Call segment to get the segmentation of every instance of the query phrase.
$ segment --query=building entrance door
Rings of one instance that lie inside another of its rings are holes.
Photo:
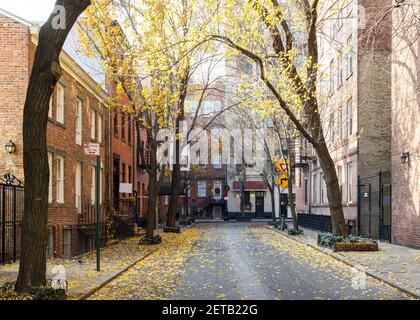
[[[264,194],[263,192],[259,193],[259,191],[256,195],[255,206],[256,214],[256,218],[264,218]]]
[[[220,220],[222,217],[222,211],[220,206],[214,206],[213,209],[213,219],[218,220]]]

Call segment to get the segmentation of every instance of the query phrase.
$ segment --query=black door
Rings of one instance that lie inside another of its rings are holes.
[[[264,218],[264,197],[258,196],[256,198],[256,217],[259,218]]]
[[[120,163],[119,159],[115,159],[114,157],[113,164],[113,192],[114,204],[114,208],[117,209],[118,208],[119,198],[119,186],[120,180],[119,182],[120,176],[120,168]]]

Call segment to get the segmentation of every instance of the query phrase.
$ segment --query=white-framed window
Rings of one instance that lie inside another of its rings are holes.
[[[49,186],[48,199],[48,203],[52,203],[53,197],[52,193],[53,183],[53,173],[52,168],[53,158],[53,154],[50,152],[48,152],[48,157],[49,175]]]
[[[75,166],[75,204],[77,211],[77,213],[81,213],[81,205],[82,177],[82,163],[78,161],[76,161]]]
[[[97,136],[98,134],[97,141],[100,143],[102,143],[102,137],[103,117],[102,115],[98,113],[97,122],[98,120],[97,127]]]
[[[91,112],[91,139],[93,139],[93,141],[96,137],[96,111],[92,109]]]
[[[204,180],[199,180],[197,184],[197,196],[200,197],[206,197],[206,181]]]
[[[57,196],[56,194],[57,203],[64,203],[64,158],[61,156],[56,156],[57,172]]]
[[[352,112],[353,114],[352,107],[352,98],[349,98],[346,103],[347,124],[347,131],[346,135],[350,137],[353,133],[353,123]]]
[[[335,115],[334,110],[330,115],[329,127],[330,135],[330,139],[331,143],[334,143],[335,139]]]
[[[51,118],[53,117],[52,110],[52,94],[49,101],[48,117]]]
[[[337,119],[338,125],[338,137],[339,141],[342,141],[343,137],[343,112],[342,107],[341,105],[338,109],[338,115]]]
[[[330,93],[333,93],[335,89],[335,71],[334,60],[331,60],[330,65]]]
[[[350,77],[353,73],[353,55],[352,40],[352,36],[351,34],[347,41],[347,50],[348,48],[347,55],[347,77]]]
[[[352,203],[353,198],[352,200],[353,179],[353,168],[352,163],[348,163],[347,166],[347,201],[348,203]]]
[[[75,123],[76,139],[76,144],[81,145],[82,143],[82,116],[83,104],[81,99],[77,98],[76,101]]]
[[[95,203],[96,199],[96,166],[91,166],[91,199],[92,203]]]
[[[339,87],[343,85],[343,57],[341,49],[338,53],[337,62],[337,87]]]
[[[64,123],[64,86],[59,83],[57,83],[57,101],[56,116],[56,120],[61,123]]]
[[[312,202],[313,204],[317,204],[318,203],[317,188],[317,177],[319,177],[315,174],[313,175],[312,184]]]

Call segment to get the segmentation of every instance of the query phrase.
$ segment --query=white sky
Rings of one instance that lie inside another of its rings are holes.
[[[56,1],[54,0],[0,0],[0,8],[4,9],[26,20],[33,21],[46,21],[48,18],[53,8]]]

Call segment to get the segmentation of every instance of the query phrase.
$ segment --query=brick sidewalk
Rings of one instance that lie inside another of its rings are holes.
[[[348,264],[364,270],[369,274],[375,277],[415,296],[420,297],[420,250],[410,248],[391,244],[386,242],[378,241],[379,247],[379,251],[375,252],[334,252],[330,249],[318,246],[317,243],[317,235],[320,232],[304,228],[300,228],[304,231],[304,236],[291,236],[273,228],[268,227],[283,234],[295,240],[309,245]]]
[[[81,256],[83,263],[78,263],[77,258],[67,259],[49,259],[47,263],[47,278],[51,278],[51,268],[56,265],[64,265],[66,273],[66,279],[68,283],[68,291],[69,299],[79,299],[100,287],[139,261],[146,257],[157,249],[159,245],[148,246],[138,244],[140,235],[111,244],[101,249],[101,272],[96,272],[96,256],[94,251]],[[19,264],[15,263],[0,265],[0,285],[6,282],[12,282],[16,280]],[[157,231],[162,235],[163,243],[170,241],[178,235],[171,233],[164,233]]]

